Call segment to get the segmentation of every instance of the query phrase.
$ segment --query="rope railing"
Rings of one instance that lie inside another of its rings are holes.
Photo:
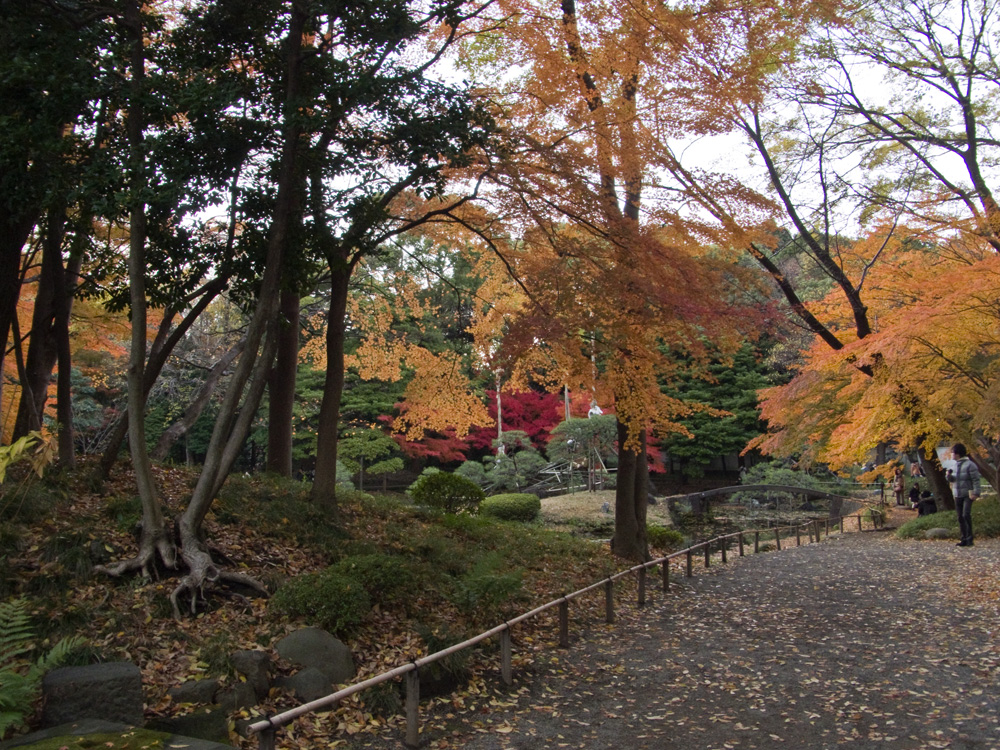
[[[829,537],[832,523],[839,526],[839,533],[845,533],[845,520],[857,519],[857,531],[862,532],[865,510],[854,514],[765,529],[739,531],[705,540],[689,547],[652,560],[634,565],[586,587],[559,597],[464,641],[344,688],[321,698],[300,705],[251,724],[247,731],[259,735],[259,750],[275,750],[276,731],[307,714],[331,708],[340,702],[360,692],[390,680],[406,678],[406,724],[405,745],[415,748],[419,743],[419,669],[496,636],[500,636],[501,679],[508,686],[513,684],[511,628],[552,609],[558,609],[559,647],[569,647],[569,603],[593,591],[603,588],[605,593],[605,621],[611,625],[615,620],[613,583],[634,573],[637,578],[637,603],[640,608],[646,604],[646,579],[648,569],[662,565],[662,591],[670,591],[670,562],[681,557],[685,577],[693,577],[693,557],[700,552],[704,555],[704,568],[710,567],[714,547],[720,554],[722,563],[727,564],[727,550],[731,540],[735,538],[739,557],[744,557],[747,540],[752,536],[754,554],[760,553],[761,543],[772,537],[777,551],[782,550],[782,532],[787,543],[794,533],[796,547],[801,545],[803,533],[807,534],[809,543],[821,542],[823,530]],[[875,530],[882,524],[878,513],[870,513],[870,519]]]

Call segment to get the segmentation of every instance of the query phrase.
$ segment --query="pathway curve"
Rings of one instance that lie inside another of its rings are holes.
[[[586,748],[836,748],[1000,748],[1000,608],[997,604],[1000,542],[992,539],[965,550],[949,542],[903,542],[888,532],[836,535],[823,542],[745,558],[679,582],[666,598],[657,590],[639,617],[576,640],[570,649],[553,655],[557,663],[520,702],[507,722],[482,726],[481,732],[460,742],[466,750],[559,747]]]

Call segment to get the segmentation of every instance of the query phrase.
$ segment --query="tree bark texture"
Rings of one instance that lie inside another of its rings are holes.
[[[339,268],[333,269],[331,284],[326,336],[327,368],[324,385],[324,394],[320,410],[317,442],[316,471],[312,491],[312,499],[336,513],[336,484],[337,446],[340,410],[344,386],[344,349],[345,337],[344,326],[351,268],[345,263]]]
[[[636,561],[647,561],[649,556],[646,534],[646,524],[648,505],[648,466],[646,452],[646,430],[640,430],[639,438],[641,449],[635,451],[626,447],[629,431],[628,425],[620,421],[617,426],[618,430],[619,458],[615,504],[615,528],[611,544],[614,554]]]
[[[284,477],[292,477],[292,460],[293,416],[299,348],[299,331],[300,298],[297,290],[284,289],[281,294],[277,352],[275,364],[271,371],[268,382],[269,403],[268,408],[268,437],[267,470]]]

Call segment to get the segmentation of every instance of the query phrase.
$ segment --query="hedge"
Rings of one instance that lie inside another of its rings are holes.
[[[489,497],[482,501],[479,507],[480,513],[484,515],[507,521],[532,521],[537,517],[541,509],[540,499],[537,495],[526,493],[508,493]]]

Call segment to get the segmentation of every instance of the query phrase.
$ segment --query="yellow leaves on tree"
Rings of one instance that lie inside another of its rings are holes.
[[[881,262],[870,269],[868,305],[876,330],[864,339],[849,341],[843,349],[835,353],[819,342],[811,349],[802,368],[788,385],[763,391],[762,414],[773,430],[757,443],[763,450],[787,454],[806,448],[806,455],[840,468],[861,461],[878,442],[893,442],[905,448],[933,446],[943,441],[961,440],[993,455],[1000,433],[1000,328],[1000,260],[986,245],[951,242],[937,247],[917,242],[911,233],[903,232],[891,238],[876,233],[860,243],[882,242],[884,248]],[[845,312],[832,296],[822,313],[834,321]],[[871,376],[858,370],[863,365],[870,367]],[[871,250],[858,249],[862,257]]]

